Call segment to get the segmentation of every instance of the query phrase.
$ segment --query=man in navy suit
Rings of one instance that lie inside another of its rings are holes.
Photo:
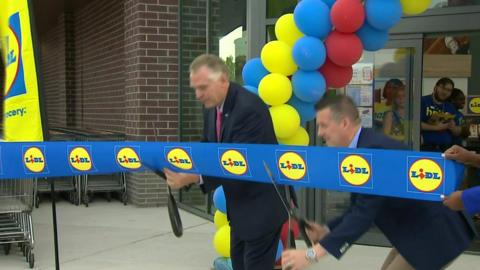
[[[381,269],[399,269],[436,270],[441,269],[458,256],[469,246],[474,233],[462,215],[446,208],[439,202],[422,201],[352,193],[351,204],[342,216],[329,222],[324,226],[312,223],[313,229],[309,231],[309,236],[314,244],[313,248],[305,250],[287,250],[282,255],[282,265],[290,265],[295,269],[302,269],[317,261],[328,253],[339,259],[359,237],[370,229],[373,223],[379,228],[393,245],[392,250]],[[383,135],[361,127],[358,111],[351,99],[341,95],[324,98],[316,104],[318,136],[324,139],[327,145],[335,147],[406,149],[403,145]],[[380,180],[388,182],[388,177]]]
[[[227,215],[229,219],[231,228],[231,256],[233,268],[237,270],[264,270],[273,269],[282,224],[286,221],[288,216],[277,193],[272,185],[254,182],[226,180],[219,178],[180,173],[165,169],[168,184],[173,188],[180,188],[191,183],[201,183],[204,190],[210,191],[222,184],[227,202]],[[227,67],[219,57],[212,55],[201,55],[190,64],[190,85],[195,90],[196,98],[205,105],[203,142],[267,144],[276,144],[277,142],[268,108],[259,97],[240,86],[229,81]]]
[[[453,193],[449,196],[444,199],[444,204],[451,209],[456,211],[465,210],[468,214],[472,215],[476,214],[480,214],[480,186],[476,186],[462,191],[457,191]],[[467,150],[457,145],[455,145],[450,148],[446,150],[444,154],[446,159],[452,159],[465,164],[480,168],[480,155],[473,152]]]

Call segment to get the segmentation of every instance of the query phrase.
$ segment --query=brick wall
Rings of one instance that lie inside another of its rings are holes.
[[[74,10],[74,38],[75,58],[74,56],[75,91],[69,91],[74,97],[75,110],[69,108],[70,116],[75,115],[75,127],[110,130],[120,132],[125,132],[125,66],[124,35],[125,31],[124,24],[124,9],[123,0],[100,0],[94,1],[79,10]]]
[[[125,0],[124,5],[125,16],[124,20],[125,34],[126,86],[125,88],[126,104],[125,108],[126,116],[126,133],[129,139],[143,141],[178,141],[178,42],[177,30],[178,22],[177,14],[178,10],[178,0]],[[137,205],[145,206],[156,205],[164,205],[166,201],[166,186],[163,180],[150,173],[130,174],[128,183],[130,200]]]
[[[64,17],[62,14],[58,19],[58,23],[44,35],[39,37],[40,61],[41,70],[39,75],[42,76],[45,101],[45,108],[49,126],[66,126],[66,97],[65,72],[66,68],[65,63],[65,30]]]
[[[43,55],[42,60],[45,84],[47,89],[48,117],[51,123],[83,128],[106,129],[125,133],[128,140],[147,141],[178,141],[179,119],[178,36],[178,0],[119,0],[111,1],[92,1],[87,5],[59,17],[57,25],[51,29],[41,38]],[[202,128],[201,104],[196,101],[192,91],[188,86],[188,65],[194,57],[206,51],[206,0],[187,0],[182,2],[184,6],[183,29],[183,52],[182,63],[184,70],[182,77],[184,87],[182,93],[183,140],[194,141],[199,140]],[[166,188],[165,183],[149,172],[132,174],[128,176],[129,201],[140,206],[163,205],[166,201]],[[193,203],[203,203],[204,197],[199,191],[188,199]],[[218,39],[212,37],[211,53],[217,53]],[[211,15],[217,16],[218,1],[212,5]],[[214,21],[211,27],[216,28]]]

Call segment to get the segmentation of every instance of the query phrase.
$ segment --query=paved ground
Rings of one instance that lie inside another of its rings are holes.
[[[181,215],[185,229],[183,238],[176,239],[171,232],[166,208],[139,208],[132,206],[123,206],[120,202],[113,201],[109,203],[99,199],[90,204],[90,207],[74,206],[66,202],[59,202],[57,206],[59,229],[61,269],[72,270],[83,269],[118,270],[137,269],[148,270],[152,269],[185,270],[202,270],[209,269],[216,255],[211,242],[215,231],[214,225],[210,222],[182,211]],[[54,270],[53,234],[52,232],[50,203],[45,202],[33,213],[36,242],[35,249],[35,269],[48,270]],[[329,257],[310,269],[355,269],[364,270],[379,269],[382,262],[388,252],[386,248],[362,246],[353,246],[340,262]],[[18,250],[12,249],[11,254],[6,256],[0,251],[0,269],[30,269]],[[467,270],[480,268],[480,256],[462,255],[449,269]]]

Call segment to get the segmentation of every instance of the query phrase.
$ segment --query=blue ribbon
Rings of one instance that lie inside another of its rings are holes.
[[[388,150],[320,147],[304,147],[273,145],[190,143],[111,142],[35,142],[31,143],[0,143],[0,179],[17,179],[37,177],[49,177],[90,174],[106,174],[118,172],[132,172],[150,169],[160,170],[164,168],[191,173],[241,180],[271,183],[263,162],[270,168],[277,183],[295,186],[407,198],[438,201],[441,194],[449,194],[455,190],[463,176],[463,166],[455,162],[443,159],[440,153]]]

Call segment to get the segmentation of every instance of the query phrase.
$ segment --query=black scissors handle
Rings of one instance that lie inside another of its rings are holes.
[[[171,187],[167,185],[168,191],[168,196],[167,207],[170,221],[172,230],[174,234],[177,238],[180,238],[183,234],[183,226],[176,201],[171,191]],[[158,176],[166,180],[167,179],[165,173],[162,171],[157,170],[153,170],[154,173]]]
[[[302,237],[308,248],[310,248],[313,246],[306,232],[306,229],[310,229],[312,228],[311,225],[302,218],[297,218],[299,226],[299,230]]]

